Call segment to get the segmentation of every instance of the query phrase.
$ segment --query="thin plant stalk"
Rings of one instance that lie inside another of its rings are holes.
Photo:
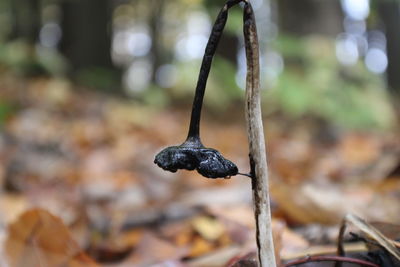
[[[248,1],[244,1],[245,3],[243,17],[243,24],[246,54],[247,64],[246,91],[246,101],[245,109],[248,139],[249,145],[249,152],[251,171],[254,208],[256,223],[256,235],[258,251],[258,259],[260,267],[274,267],[276,264],[272,232],[271,213],[269,196],[268,173],[262,116],[260,96],[260,78],[259,55],[259,48],[256,24],[253,10],[251,5]]]

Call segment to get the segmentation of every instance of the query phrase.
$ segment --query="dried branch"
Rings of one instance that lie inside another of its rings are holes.
[[[373,226],[368,223],[359,217],[353,214],[347,214],[344,219],[340,228],[339,236],[338,241],[338,247],[337,251],[338,255],[344,255],[345,251],[344,252],[343,244],[344,234],[348,223],[351,223],[378,243],[382,247],[398,260],[400,260],[400,253],[396,247],[395,242],[391,240],[385,236],[378,230]],[[335,266],[341,266],[339,263]]]
[[[254,207],[256,222],[256,235],[258,250],[259,265],[262,267],[271,267],[276,266],[272,233],[271,214],[269,197],[268,174],[262,117],[260,96],[259,79],[259,47],[254,14],[251,4],[247,1],[245,1],[243,21],[244,25],[244,33],[247,63],[246,92],[246,107],[245,107],[250,159]]]

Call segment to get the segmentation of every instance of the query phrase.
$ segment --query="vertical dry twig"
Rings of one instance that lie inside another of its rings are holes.
[[[269,197],[268,174],[263,127],[260,98],[259,77],[259,47],[254,14],[251,4],[245,0],[243,23],[244,21],[244,33],[247,63],[246,92],[246,107],[245,107],[249,147],[254,208],[256,223],[258,254],[259,263],[261,267],[271,267],[276,266],[272,233],[271,214]]]

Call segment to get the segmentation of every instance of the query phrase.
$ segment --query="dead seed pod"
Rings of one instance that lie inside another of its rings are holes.
[[[206,85],[212,62],[213,57],[215,53],[228,17],[228,9],[242,1],[240,0],[228,0],[221,10],[215,22],[208,42],[205,51],[199,75],[193,104],[188,136],[185,142],[179,146],[172,146],[166,148],[156,155],[154,162],[163,169],[168,171],[175,172],[179,169],[196,170],[205,177],[210,178],[222,178],[237,175],[239,170],[234,163],[224,158],[218,150],[211,148],[206,148],[201,142],[199,133],[200,131],[200,123],[201,111]]]
[[[211,148],[193,147],[187,146],[183,145],[169,147],[163,150],[156,156],[155,161],[156,164],[163,169],[168,171],[175,172],[179,169],[193,170],[196,169],[202,176],[209,178],[219,178],[233,176],[238,173],[238,169],[235,164],[223,157],[217,150]]]

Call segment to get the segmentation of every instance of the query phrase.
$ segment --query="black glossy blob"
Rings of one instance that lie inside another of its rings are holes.
[[[208,178],[220,178],[237,175],[238,169],[236,165],[222,156],[217,150],[209,148],[199,147],[191,147],[180,145],[182,146],[174,146],[166,148],[156,155],[154,162],[163,169],[168,171],[175,172],[179,169],[193,170],[195,169],[202,175]]]

